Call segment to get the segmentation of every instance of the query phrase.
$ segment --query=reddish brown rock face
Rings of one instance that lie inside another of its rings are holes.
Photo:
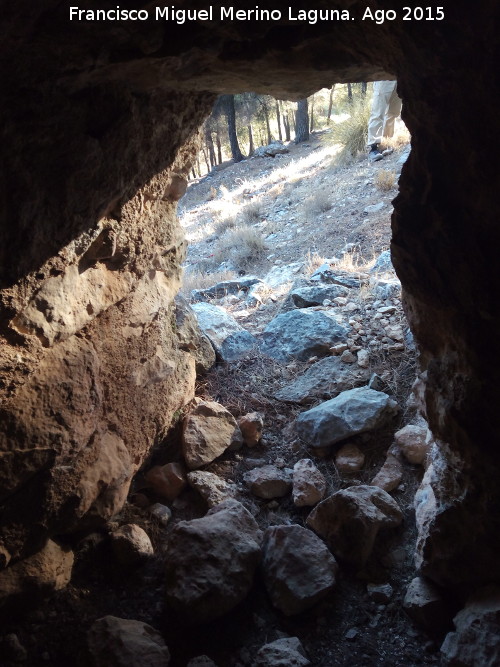
[[[193,24],[178,28],[166,23],[68,23],[67,8],[56,2],[33,3],[22,0],[6,10],[2,18],[2,148],[0,254],[0,390],[2,395],[0,448],[1,510],[0,545],[5,562],[36,551],[47,536],[71,530],[84,515],[109,516],[123,501],[130,478],[148,451],[167,431],[172,414],[193,394],[194,362],[189,352],[180,349],[171,324],[184,244],[175,219],[175,202],[182,192],[195,148],[198,129],[217,93],[254,90],[298,98],[332,82],[385,78],[388,72],[397,75],[404,104],[404,117],[413,137],[413,151],[403,171],[393,219],[393,261],[406,291],[406,308],[426,369],[425,406],[433,433],[463,459],[456,483],[464,492],[465,513],[454,505],[452,525],[469,516],[471,526],[483,525],[476,541],[469,536],[468,569],[474,565],[473,555],[498,536],[498,490],[499,314],[497,144],[497,73],[495,0],[485,0],[473,8],[464,0],[455,2],[443,21],[375,23],[359,19],[367,3],[350,0],[335,3],[356,12],[356,21],[284,24],[256,23]],[[394,3],[372,2],[374,9]]]

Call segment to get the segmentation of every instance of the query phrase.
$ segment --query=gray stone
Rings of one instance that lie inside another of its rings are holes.
[[[263,499],[270,499],[282,497],[288,494],[292,488],[292,481],[290,476],[287,472],[272,465],[266,465],[259,468],[255,468],[244,475],[244,480],[253,495]]]
[[[275,396],[279,400],[292,403],[305,404],[321,399],[328,399],[333,398],[344,391],[365,384],[369,376],[369,372],[364,369],[345,365],[339,357],[326,357],[313,364],[306,372],[291,383],[278,391]]]
[[[140,621],[119,618],[112,616],[106,616],[94,622],[87,634],[87,640],[92,667],[168,667],[170,660],[169,651],[160,633],[149,625]]]
[[[367,584],[367,591],[370,598],[375,602],[381,604],[387,604],[390,600],[393,594],[393,587],[389,584]]]
[[[166,556],[166,600],[171,610],[187,623],[207,622],[223,615],[232,609],[244,599],[252,586],[255,569],[260,561],[262,534],[252,515],[236,500],[227,500],[210,510],[204,518],[178,522],[170,533]]]
[[[304,265],[303,262],[296,262],[281,266],[276,266],[265,276],[264,281],[270,288],[278,288],[294,281]]]
[[[335,585],[338,566],[334,558],[325,545],[314,533],[298,525],[282,525],[269,527],[264,536],[262,567],[265,585],[274,606],[288,616],[300,613],[312,607],[329,593]]]
[[[290,292],[290,296],[294,304],[297,308],[305,308],[313,306],[322,305],[324,300],[333,300],[334,298],[346,296],[348,294],[348,290],[346,287],[338,285],[318,285],[316,286],[295,288]]]
[[[330,310],[323,310],[308,308],[280,314],[269,323],[262,334],[261,351],[269,356],[281,361],[285,361],[295,358],[304,361],[313,356],[325,356],[329,354],[330,347],[340,342],[344,342],[349,331],[338,323]]]
[[[378,274],[388,272],[394,272],[394,268],[392,264],[391,258],[391,254],[390,249],[381,253],[373,266],[370,270],[370,274]]]
[[[371,214],[379,212],[385,207],[385,203],[383,202],[379,202],[379,203],[372,205],[366,206],[364,210],[364,213],[369,214]]]
[[[124,524],[110,535],[112,550],[119,564],[125,567],[132,567],[142,563],[154,554],[153,546],[149,537],[145,531],[139,526],[135,524]]]
[[[261,146],[256,149],[253,154],[256,157],[275,157],[276,155],[289,153],[289,149],[280,141],[277,140],[265,146]]]
[[[296,507],[313,506],[322,500],[325,494],[326,486],[326,481],[323,475],[314,464],[311,459],[301,459],[294,465],[293,474],[293,501]]]
[[[389,280],[383,280],[375,279],[370,281],[372,286],[372,294],[375,299],[383,300],[387,300],[399,296],[401,289],[401,283],[397,280],[387,281]]]
[[[441,639],[448,630],[451,629],[451,623],[452,615],[449,607],[438,588],[431,582],[422,577],[416,577],[409,584],[403,603],[403,608],[411,619],[427,633],[433,637]]]
[[[195,313],[184,297],[178,293],[175,299],[175,318],[176,332],[180,348],[189,352],[195,357],[197,374],[201,375],[205,374],[212,368],[215,363],[216,359],[215,351],[209,339],[201,330]]]
[[[441,651],[445,665],[461,667],[497,667],[500,663],[500,588],[496,586],[490,586],[479,590],[468,600],[466,606],[454,617],[455,631],[447,635],[441,647]]]
[[[382,426],[399,411],[398,404],[382,392],[378,392],[367,387],[362,387],[343,392],[335,398],[325,402],[299,415],[297,422],[297,432],[300,438],[313,447],[326,447],[360,433],[374,430]]]
[[[240,278],[220,282],[206,289],[192,290],[191,295],[193,302],[199,302],[208,301],[212,299],[219,299],[229,295],[236,295],[242,290],[245,292],[249,291],[251,288],[257,285],[263,284],[262,280],[256,277],[250,276],[245,276]]]
[[[169,522],[172,516],[172,512],[169,507],[160,503],[155,503],[148,508],[149,514],[154,517],[162,526],[166,526]]]
[[[323,538],[334,555],[360,569],[364,566],[371,554],[377,534],[381,528],[387,528],[399,526],[404,518],[396,502],[384,491],[376,487],[361,485],[339,491],[323,501],[312,510],[307,519],[307,525]]]
[[[249,353],[256,347],[257,343],[255,338],[238,324],[235,319],[228,314],[225,309],[208,303],[195,303],[192,308],[196,314],[199,325],[202,330],[211,342],[218,358],[223,361],[230,362],[239,359]]]
[[[342,274],[329,268],[323,268],[321,267],[311,275],[310,280],[343,286],[349,288],[359,289],[364,281],[354,277]]]
[[[192,659],[187,663],[186,667],[217,667],[216,663],[207,656],[203,654],[202,656],[198,656]]]
[[[263,646],[256,654],[252,667],[306,667],[311,664],[307,658],[304,650],[298,638],[282,638]]]

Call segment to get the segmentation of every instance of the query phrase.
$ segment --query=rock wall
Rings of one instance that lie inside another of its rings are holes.
[[[178,284],[183,242],[175,221],[175,200],[180,196],[196,142],[197,130],[213,99],[213,93],[255,90],[297,99],[334,82],[397,77],[404,102],[404,117],[413,135],[413,152],[403,171],[394,216],[393,260],[406,291],[406,309],[423,356],[425,409],[435,436],[460,458],[456,481],[467,497],[465,505],[453,502],[453,525],[463,519],[477,534],[477,511],[483,516],[478,542],[462,533],[455,554],[469,541],[470,579],[484,578],[484,569],[472,554],[493,545],[500,500],[494,483],[498,468],[499,330],[497,252],[499,245],[496,144],[497,19],[496,1],[484,0],[473,7],[465,0],[445,8],[445,20],[376,23],[359,19],[365,7],[392,8],[393,3],[346,0],[334,4],[357,13],[357,21],[286,24],[255,23],[193,24],[177,27],[163,23],[68,23],[68,8],[53,0],[36,4],[22,0],[6,9],[2,19],[3,147],[5,155],[0,182],[3,220],[0,229],[0,390],[2,394],[0,449],[1,550],[4,564],[38,550],[47,536],[71,531],[85,515],[109,516],[124,500],[128,482],[151,446],[164,436],[174,412],[193,394],[194,360],[176,343],[172,301]],[[428,559],[427,573],[442,581],[444,555]],[[455,570],[445,581],[452,584],[461,574]],[[428,540],[421,549],[433,552]]]

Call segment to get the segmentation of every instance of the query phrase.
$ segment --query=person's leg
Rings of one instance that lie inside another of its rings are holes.
[[[397,93],[396,86],[396,82],[392,82],[394,85],[389,97],[384,119],[383,137],[390,138],[394,135],[394,127],[396,118],[401,114],[402,102]]]
[[[378,81],[373,83],[373,96],[370,117],[368,125],[368,146],[371,147],[378,144],[382,139],[383,134],[384,120],[387,104],[385,97],[381,90],[381,84],[386,83],[383,82]]]

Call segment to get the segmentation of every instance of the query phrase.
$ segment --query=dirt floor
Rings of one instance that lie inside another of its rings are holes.
[[[396,667],[439,664],[439,647],[412,624],[401,606],[407,584],[415,575],[413,556],[415,537],[413,498],[424,470],[405,462],[403,479],[398,489],[391,494],[403,511],[404,521],[400,528],[379,536],[374,553],[362,573],[341,566],[336,590],[312,610],[295,617],[286,617],[271,606],[259,574],[251,594],[236,610],[223,619],[201,627],[182,628],[163,605],[163,569],[165,540],[176,521],[203,516],[207,507],[194,490],[187,490],[172,504],[173,518],[166,528],[130,502],[114,522],[89,536],[75,536],[72,542],[78,556],[71,585],[19,622],[14,619],[2,629],[3,637],[14,632],[25,649],[25,658],[9,649],[0,653],[0,665],[88,665],[85,634],[93,621],[107,614],[144,621],[162,631],[172,655],[172,667],[184,667],[193,656],[206,654],[220,667],[251,667],[256,651],[264,644],[286,635],[299,637],[313,666],[379,666]],[[192,287],[203,286],[222,273],[264,276],[274,267],[300,261],[309,272],[325,258],[339,258],[347,243],[357,244],[346,253],[352,271],[366,270],[375,257],[389,247],[391,200],[396,196],[401,157],[407,146],[401,142],[394,154],[372,165],[364,156],[343,167],[334,165],[338,149],[325,134],[313,135],[309,143],[290,147],[290,153],[274,158],[256,158],[221,169],[191,186],[180,206],[180,219],[191,242],[187,262],[185,293]],[[308,511],[294,506],[290,497],[271,502],[252,497],[243,482],[244,472],[265,462],[288,468],[301,458],[313,456],[294,434],[294,418],[303,408],[275,400],[274,392],[307,368],[310,362],[283,364],[256,355],[229,365],[219,364],[198,384],[198,395],[222,402],[236,417],[257,409],[265,414],[264,440],[256,447],[228,453],[205,468],[236,485],[236,496],[252,513],[261,527],[290,523],[304,524]],[[382,339],[370,368],[385,377],[402,408],[400,419],[381,434],[357,437],[367,459],[363,470],[352,475],[338,473],[333,452],[313,459],[327,479],[330,493],[354,484],[369,483],[381,466],[395,430],[415,416],[405,402],[415,375],[415,354],[405,345],[394,351]],[[105,537],[110,530],[127,521],[140,523],[152,538],[157,556],[147,565],[134,572],[117,569]],[[238,228],[240,216],[262,235],[265,247],[238,265],[241,255],[229,253],[220,263],[213,262],[222,234],[219,224],[230,217]],[[242,325],[257,334],[281,307],[283,296],[276,287],[258,307],[249,308],[239,300],[225,304]],[[178,425],[147,462],[149,466],[180,458]],[[394,591],[389,603],[373,602],[367,591],[367,583],[390,583]],[[359,318],[372,322],[377,307],[370,295],[359,295]],[[400,299],[394,299],[397,321],[404,325]],[[253,201],[253,213],[243,210]],[[134,488],[142,489],[140,476]],[[366,331],[366,341],[375,333]],[[388,190],[379,184],[389,182]]]

